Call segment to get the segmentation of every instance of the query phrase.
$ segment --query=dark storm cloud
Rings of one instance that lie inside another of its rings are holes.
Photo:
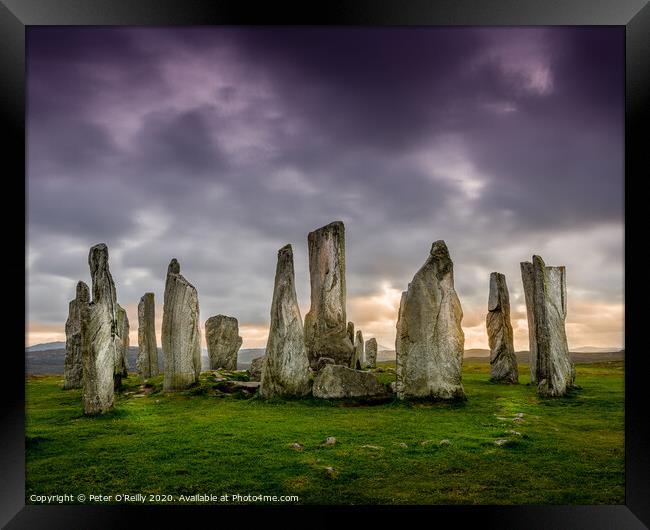
[[[203,315],[227,311],[247,323],[263,325],[267,321],[276,249],[288,242],[294,243],[298,292],[303,308],[308,300],[306,233],[337,218],[347,226],[348,294],[352,297],[374,297],[389,287],[399,294],[422,263],[433,240],[446,239],[456,263],[457,287],[472,323],[485,303],[485,277],[493,269],[509,274],[513,300],[519,300],[518,262],[545,251],[550,262],[565,263],[573,272],[574,297],[620,300],[622,285],[623,127],[623,32],[617,28],[32,28],[28,35],[28,164],[30,273],[30,320],[54,322],[57,314],[51,294],[64,283],[72,289],[90,245],[105,240],[111,249],[121,297],[134,304],[143,291],[158,288],[170,257],[176,256],[199,289]],[[57,301],[63,322],[70,292]],[[66,241],[67,252],[50,242]]]

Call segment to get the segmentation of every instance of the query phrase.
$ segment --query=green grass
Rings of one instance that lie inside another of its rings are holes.
[[[33,494],[170,494],[226,494],[298,495],[300,503],[377,504],[624,504],[624,382],[622,362],[577,365],[577,383],[583,388],[564,398],[539,398],[528,381],[528,367],[520,365],[521,384],[509,386],[488,382],[489,364],[465,363],[463,381],[468,398],[465,403],[387,403],[376,405],[331,402],[312,399],[268,402],[241,394],[216,395],[214,380],[202,373],[200,387],[184,393],[166,394],[161,391],[161,377],[153,379],[154,393],[137,397],[139,382],[134,374],[126,380],[126,389],[116,395],[114,411],[99,417],[83,417],[80,390],[61,390],[61,376],[32,376],[26,380],[26,498]],[[336,436],[338,443],[330,447],[322,444],[327,436]],[[384,383],[394,378],[390,371],[378,374]],[[294,441],[304,446],[301,451],[290,447]],[[506,445],[496,446],[496,439],[507,439]]]

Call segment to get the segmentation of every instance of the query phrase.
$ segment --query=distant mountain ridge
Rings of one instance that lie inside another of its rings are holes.
[[[55,342],[51,342],[38,344],[30,346],[25,348],[25,351],[30,352],[42,351],[49,350],[59,349],[61,348],[65,349],[65,342],[57,341]]]
[[[27,374],[63,374],[65,354],[65,343],[59,342],[38,344],[25,349],[25,366]],[[615,348],[611,349],[601,348],[595,348],[585,351],[585,346],[571,351],[574,362],[594,362],[600,360],[618,360],[624,358],[624,350]],[[265,348],[248,348],[239,350],[237,368],[241,370],[248,368],[252,359],[264,355]],[[488,349],[473,348],[464,351],[464,357],[488,362],[490,353]],[[387,361],[395,359],[395,352],[391,349],[378,349],[377,361]],[[129,362],[129,371],[136,371],[137,347],[130,347],[128,356]],[[207,350],[202,348],[202,370],[209,370],[209,362]],[[518,362],[528,362],[528,350],[516,351]],[[161,348],[158,348],[159,368],[163,370],[163,357]],[[50,348],[51,344],[59,347]]]

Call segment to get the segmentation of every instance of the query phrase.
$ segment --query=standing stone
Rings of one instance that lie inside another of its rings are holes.
[[[351,343],[354,343],[355,334],[354,331],[354,323],[350,321],[350,322],[347,323],[347,331],[348,339],[349,337]]]
[[[309,360],[312,368],[316,369],[319,357],[328,357],[334,359],[337,364],[350,365],[354,351],[353,343],[348,335],[346,325],[345,243],[343,222],[336,221],[308,234],[308,239],[311,294],[311,307],[305,318],[305,343]]]
[[[567,309],[566,300],[566,274],[565,267],[547,267],[541,257],[533,256],[532,264],[522,263],[522,278],[524,278],[524,270],[529,271],[532,267],[532,281],[528,278],[523,281],[532,283],[531,307],[528,308],[529,299],[526,300],[528,310],[532,310],[534,324],[532,334],[534,335],[536,356],[536,379],[538,386],[538,394],[542,396],[558,396],[565,395],[567,390],[575,385],[575,369],[570,357],[565,327]]]
[[[362,369],[365,365],[365,360],[364,343],[363,336],[361,330],[357,330],[354,345],[354,354],[351,363],[350,367],[354,369]]]
[[[365,354],[366,366],[373,369],[376,368],[377,354],[377,342],[376,338],[370,338],[365,343]]]
[[[222,368],[229,370],[237,370],[237,356],[243,340],[239,335],[238,322],[236,318],[223,315],[217,315],[207,319],[205,323],[205,329],[206,339],[211,370],[216,370]]]
[[[199,327],[199,307],[197,290],[180,273],[180,265],[174,257],[168,267],[164,296],[162,331],[161,338],[163,353],[165,360],[165,369],[163,389],[167,391],[172,391],[185,389],[197,383],[201,369],[201,343]]]
[[[140,300],[138,307],[138,345],[137,370],[141,378],[145,379],[159,375],[157,343],[155,329],[155,306],[154,293],[148,291]]]
[[[530,262],[521,262],[520,264],[526,309],[529,337],[529,358],[530,380],[531,384],[537,384],[537,352],[534,309],[534,277],[533,264]]]
[[[104,413],[112,408],[114,392],[114,376],[117,354],[116,344],[117,318],[117,307],[115,287],[108,265],[108,250],[106,244],[99,244],[91,247],[89,254],[89,264],[92,283],[92,302],[81,305],[81,350],[83,366],[83,405],[85,414]]]
[[[486,326],[490,351],[491,379],[495,381],[514,384],[518,383],[518,370],[513,341],[513,330],[511,326],[509,296],[505,276],[494,271],[490,276],[488,307],[488,313],[486,319]]]
[[[309,393],[309,359],[305,348],[304,331],[295,289],[293,255],[291,245],[286,245],[278,251],[278,255],[272,302],[270,330],[262,369],[260,391],[261,397],[268,398],[276,396],[303,396]]]
[[[81,315],[82,305],[88,305],[90,296],[88,286],[82,281],[78,281],[76,288],[76,296],[69,304],[69,314],[65,325],[66,341],[66,353],[64,365],[64,389],[82,388],[83,374],[83,369],[81,353]]]
[[[461,376],[464,347],[464,335],[461,324],[463,314],[460,302],[454,288],[453,267],[446,244],[441,240],[433,243],[429,258],[416,274],[401,298],[396,337],[397,375],[396,389],[398,398],[465,399]]]
[[[116,354],[114,372],[114,388],[117,389],[121,387],[122,379],[128,376],[128,361],[129,339],[129,334],[130,328],[127,313],[119,304],[116,304],[116,321],[115,350]]]

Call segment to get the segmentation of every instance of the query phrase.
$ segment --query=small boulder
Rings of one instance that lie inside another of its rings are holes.
[[[319,371],[329,364],[335,364],[335,363],[334,359],[327,357],[320,357],[317,363],[317,367],[316,371]]]
[[[325,445],[334,445],[337,443],[337,439],[335,437],[331,436],[328,436],[324,442]]]
[[[342,365],[334,365],[330,364],[318,372],[313,385],[313,393],[314,397],[326,399],[354,398],[371,399],[381,399],[391,397],[383,385],[379,382],[373,373],[357,371]]]
[[[265,356],[261,356],[251,360],[250,366],[248,370],[250,381],[261,381],[261,376],[262,368]]]

